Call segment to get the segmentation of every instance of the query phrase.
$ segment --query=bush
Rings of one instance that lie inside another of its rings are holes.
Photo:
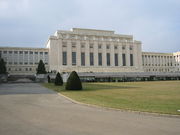
[[[38,66],[37,70],[37,74],[46,74],[47,73],[45,67],[45,66],[42,60],[40,60]]]
[[[49,83],[51,83],[51,79],[49,75],[47,76],[48,82]]]
[[[2,58],[0,58],[0,74],[6,74],[7,73],[6,70],[6,64]]]
[[[62,86],[63,84],[63,80],[59,72],[56,74],[55,82],[55,86],[56,85]]]
[[[79,77],[75,71],[73,71],[70,75],[67,81],[66,86],[66,90],[82,90],[82,85]]]

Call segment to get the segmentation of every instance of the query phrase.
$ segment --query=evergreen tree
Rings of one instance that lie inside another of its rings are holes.
[[[6,74],[7,73],[6,70],[7,72],[6,68],[6,64],[2,58],[0,58],[0,74]]]
[[[63,80],[59,72],[56,74],[55,82],[55,86],[56,85],[62,86],[63,84]]]
[[[72,71],[67,81],[66,86],[66,90],[82,90],[82,84],[80,79],[78,75],[74,70],[73,73]]]
[[[51,83],[51,80],[49,74],[48,77],[47,75],[48,83]]]
[[[37,74],[46,74],[47,73],[45,67],[45,66],[42,60],[40,60],[38,66],[37,70]]]

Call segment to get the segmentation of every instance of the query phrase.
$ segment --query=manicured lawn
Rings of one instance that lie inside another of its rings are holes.
[[[130,82],[108,83],[83,83],[83,86],[84,90],[80,91],[68,91],[64,90],[64,86],[54,86],[54,84],[43,84],[44,86],[59,92],[64,95],[73,99],[80,102],[102,106],[107,107],[132,110],[150,112],[164,113],[171,114],[176,114],[180,115],[180,112],[177,112],[177,110],[180,110],[180,81],[153,81],[151,82]]]

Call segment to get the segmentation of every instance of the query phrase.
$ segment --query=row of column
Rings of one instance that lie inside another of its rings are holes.
[[[82,51],[83,49],[81,46],[80,41],[77,41],[76,44],[76,48],[72,48],[71,41],[67,42],[67,50],[66,48],[67,54],[67,65],[70,66],[72,65],[72,53],[75,49],[76,55],[76,64],[77,66],[81,66],[81,52],[85,52],[85,66],[90,66],[90,57],[89,55],[91,51],[94,55],[94,66],[98,66],[98,53],[102,53],[102,66],[107,66],[107,62],[106,55],[108,53],[110,53],[110,60],[111,66],[115,66],[115,59],[114,57],[115,53],[118,53],[118,66],[122,66],[122,54],[124,53],[126,56],[126,66],[130,66],[130,53],[133,54],[133,66],[137,66],[138,62],[137,60],[139,51],[138,48],[139,50],[138,46],[134,45],[133,46],[133,50],[131,50],[129,49],[130,45],[128,44],[125,45],[126,49],[124,50],[122,49],[122,45],[118,45],[117,51],[115,48],[114,50],[114,44],[111,44],[107,43],[110,45],[110,49],[106,49],[106,43],[102,43],[101,49],[98,49],[98,43],[93,42],[93,48],[90,48],[90,42],[86,41],[84,51]],[[63,51],[62,42],[59,42],[59,47],[58,51],[59,55],[59,65],[62,65],[62,53]],[[140,54],[141,56],[141,51]]]

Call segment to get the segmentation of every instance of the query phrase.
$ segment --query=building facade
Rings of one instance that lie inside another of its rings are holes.
[[[132,35],[125,35],[117,34],[113,31],[74,28],[70,31],[66,31],[60,30],[56,31],[54,35],[49,37],[45,48],[32,48],[10,47],[0,47],[0,56],[6,61],[7,71],[11,74],[21,75],[28,74],[35,74],[36,70],[39,60],[43,60],[46,66],[46,71],[67,72],[76,71],[80,73],[129,73],[144,74],[141,72],[165,73],[180,72],[180,52],[172,53],[164,53],[146,52],[142,52],[142,46],[140,41],[134,40]]]
[[[115,34],[114,31],[95,30],[74,28],[70,31],[57,31],[54,35],[50,37],[47,43],[47,48],[49,48],[49,58],[50,62],[49,64],[51,70],[55,70],[61,72],[70,72],[74,70],[78,72],[142,72],[143,70],[142,65],[141,42],[133,40],[133,36],[129,35],[123,35]]]
[[[142,55],[142,63],[144,71],[145,72],[179,72],[180,70],[180,52],[172,53],[161,53],[147,52],[143,52]]]
[[[48,49],[44,48],[29,48],[11,47],[0,47],[0,54],[1,58],[3,58],[6,63],[7,71],[9,73],[13,75],[31,75],[36,73],[36,69],[40,60],[43,60],[45,64],[47,70],[49,70],[49,58]]]

